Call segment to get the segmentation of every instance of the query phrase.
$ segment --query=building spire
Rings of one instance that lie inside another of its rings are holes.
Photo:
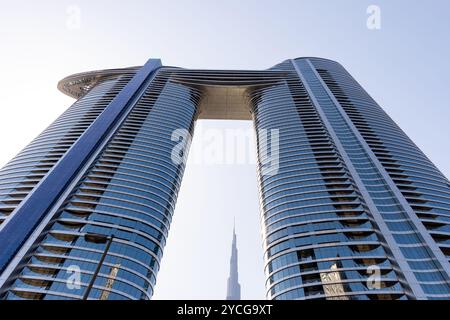
[[[241,300],[241,290],[240,285],[238,281],[238,260],[237,239],[235,229],[235,220],[233,226],[233,233],[232,248],[230,262],[230,273],[228,278],[227,287],[227,295],[226,300]]]

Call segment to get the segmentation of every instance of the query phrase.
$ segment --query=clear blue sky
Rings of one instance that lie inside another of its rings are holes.
[[[227,68],[264,69],[286,59],[302,56],[320,56],[340,61],[442,171],[446,176],[450,176],[449,149],[447,143],[450,137],[450,116],[449,63],[450,1],[313,0],[275,1],[248,0],[210,1],[60,1],[16,1],[3,2],[0,14],[1,71],[0,110],[0,165],[4,164],[74,101],[55,90],[57,81],[70,74],[90,70],[143,64],[150,57],[160,57],[164,64],[193,68]],[[225,297],[233,216],[236,216],[237,225],[242,293],[243,298],[265,298],[255,166],[251,165],[206,166],[191,164],[187,167],[154,298],[202,298],[219,299]],[[381,7],[381,30],[368,30],[366,9],[371,3]],[[251,128],[248,122],[203,121],[202,128]],[[80,28],[71,28],[69,17],[71,4],[80,10]]]

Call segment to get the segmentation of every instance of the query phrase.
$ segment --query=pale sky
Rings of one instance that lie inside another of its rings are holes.
[[[90,70],[141,65],[150,57],[162,59],[163,64],[191,68],[239,69],[266,69],[286,59],[304,56],[319,56],[341,62],[448,178],[450,171],[448,141],[450,137],[450,117],[448,79],[450,72],[449,19],[450,1],[364,0],[321,0],[263,1],[259,0],[201,1],[76,1],[9,1],[1,0],[0,23],[1,72],[0,85],[0,165],[4,165],[67,108],[74,101],[56,90],[57,82],[69,74]],[[191,163],[187,166],[155,292],[154,299],[221,299],[225,298],[233,220],[235,215],[238,235],[240,281],[244,300],[265,298],[262,252],[259,219],[259,201],[256,180],[256,170],[254,164],[213,165]],[[202,129],[251,129],[251,122],[203,121],[198,123]],[[369,30],[366,25],[368,5],[378,5],[381,10],[381,30]],[[190,158],[202,150],[202,136],[195,136]],[[251,152],[255,146],[250,142],[247,146]],[[72,19],[78,11],[80,20]]]

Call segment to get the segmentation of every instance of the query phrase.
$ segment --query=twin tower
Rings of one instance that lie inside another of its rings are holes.
[[[450,299],[450,182],[443,175],[339,63],[319,58],[299,58],[285,61],[267,70],[197,70],[162,66],[160,60],[151,59],[144,66],[82,73],[67,77],[58,84],[59,90],[78,100],[0,171],[0,299],[151,299],[186,162],[174,160],[174,150],[182,144],[183,148],[177,154],[184,160],[188,151],[188,136],[193,135],[196,119],[252,120],[257,134],[258,176],[263,233],[267,299],[358,299],[369,300],[392,299]]]

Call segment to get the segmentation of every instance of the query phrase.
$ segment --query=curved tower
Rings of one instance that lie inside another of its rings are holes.
[[[0,299],[151,299],[175,206],[196,119],[253,120],[257,139],[258,168],[267,294],[268,299],[450,299],[450,183],[341,65],[331,60],[316,58],[299,58],[285,61],[267,70],[199,70],[162,66],[158,59],[150,59],[144,66],[81,73],[62,79],[57,88],[78,100],[0,171]],[[237,283],[237,250],[232,249],[230,285]],[[238,297],[235,285],[228,297]]]
[[[439,179],[442,188],[428,191],[444,201],[448,188],[448,181],[431,163],[339,64],[329,60],[314,58],[301,58],[287,61],[274,68],[287,70],[286,83],[253,91],[253,112],[256,129],[280,129],[279,158],[279,170],[273,175],[260,175],[262,218],[265,235],[265,250],[268,297],[274,299],[433,299],[448,298],[450,293],[448,254],[440,236],[448,239],[448,230],[433,239],[432,229],[426,230],[427,220],[431,217],[443,225],[448,212],[430,196],[426,204],[426,196],[419,201],[417,187]],[[424,169],[413,168],[411,161],[421,161]],[[266,152],[265,147],[257,145],[259,153]]]
[[[0,233],[0,242],[7,243],[12,234],[23,243],[3,273],[4,299],[81,299],[89,288],[89,299],[149,299],[152,295],[185,164],[172,162],[172,151],[179,141],[172,138],[173,132],[182,128],[192,134],[200,95],[199,90],[170,81],[170,68],[161,68],[158,61],[151,60],[142,68],[95,74],[95,82],[85,83],[88,75],[66,79],[61,85],[72,85],[81,91],[68,91],[82,95],[76,103],[26,149],[2,170],[2,183],[12,187],[2,200],[16,198],[19,191],[28,192],[5,221]],[[95,241],[99,236],[114,237],[97,274],[96,269],[106,248],[105,241]],[[37,217],[31,231],[25,232],[31,214]],[[36,182],[34,188],[23,189],[23,185],[30,186],[29,180]],[[2,251],[2,262],[9,257]],[[41,169],[45,163],[48,174]],[[46,204],[45,208],[39,207],[39,203]],[[50,180],[49,186],[42,187]]]

